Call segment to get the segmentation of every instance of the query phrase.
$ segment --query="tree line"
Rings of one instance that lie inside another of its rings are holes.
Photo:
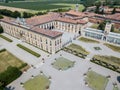
[[[34,13],[25,12],[25,11],[22,13],[21,13],[18,11],[12,11],[5,9],[0,9],[0,18],[3,17],[1,15],[5,15],[6,16],[15,18],[20,17],[25,18],[29,18],[36,15],[43,15],[48,13],[49,11],[49,10],[42,12],[44,11],[39,12],[32,14]],[[69,10],[70,9],[65,9],[59,8],[61,9],[52,10],[52,12],[64,12]]]

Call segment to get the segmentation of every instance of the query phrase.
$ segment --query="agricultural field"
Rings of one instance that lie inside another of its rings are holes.
[[[18,2],[4,3],[0,3],[0,5],[5,6],[13,7],[18,8],[25,9],[36,10],[34,11],[38,10],[37,11],[52,10],[60,8],[69,9],[70,8],[74,9],[76,4],[81,2],[77,1],[71,1],[73,0],[67,1],[63,1],[65,0],[60,1],[56,0],[52,1],[51,0],[47,1],[39,0],[41,1],[28,1]],[[84,8],[84,6],[80,4],[79,7],[79,9],[81,12]]]

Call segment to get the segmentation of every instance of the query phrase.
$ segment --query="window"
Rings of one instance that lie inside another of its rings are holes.
[[[55,47],[56,45],[56,40],[55,42]]]
[[[46,44],[48,44],[47,39],[46,40]]]
[[[40,40],[42,43],[42,38],[40,36]]]
[[[50,46],[52,46],[52,42],[50,40]]]

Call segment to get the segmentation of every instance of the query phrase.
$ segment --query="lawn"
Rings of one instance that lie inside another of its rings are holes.
[[[97,29],[99,25],[100,24],[94,24],[90,27],[96,29]]]
[[[17,44],[18,47],[24,50],[37,57],[40,57],[41,55],[37,53],[26,47],[20,44]]]
[[[79,3],[79,1],[75,1],[71,0],[69,1],[59,0],[61,1],[57,0],[53,0],[55,1],[50,0],[44,1],[46,0],[42,0],[38,1],[34,1],[30,2],[32,1],[20,2],[5,3],[0,3],[0,5],[13,7],[26,9],[35,10],[40,10],[38,11],[43,10],[49,10],[61,8],[65,8],[69,9],[70,8],[74,9],[75,5],[75,4]],[[79,8],[81,12],[84,8],[84,6],[80,4],[79,7]]]
[[[87,74],[86,80],[88,84],[88,86],[94,90],[105,90],[105,88],[108,82],[108,79],[105,77],[93,71],[88,71]]]
[[[120,52],[120,46],[116,46],[111,44],[105,43],[103,44],[107,46],[107,47],[112,49],[113,51]]]
[[[96,58],[96,59],[107,63],[113,65],[120,67],[120,58],[112,56],[105,56],[95,55],[94,58]]]
[[[58,69],[59,70],[65,70],[69,69],[69,68],[74,66],[74,62],[67,59],[63,57],[58,57],[60,58],[57,58],[55,62],[52,64],[54,68]]]
[[[29,80],[23,84],[23,86],[25,89],[26,90],[46,90],[46,87],[50,85],[50,82],[48,78],[44,75],[39,75],[35,77],[34,78]]]
[[[6,50],[1,52],[0,53],[0,72],[2,72],[6,70],[7,68],[7,67],[11,66],[18,67],[18,68],[22,66],[24,63],[19,59]]]
[[[12,40],[1,34],[0,33],[0,37],[4,39],[9,42],[14,42]]]
[[[80,46],[75,44],[72,44],[67,47],[68,48],[79,53],[81,53],[87,55],[90,53],[84,49],[84,48]]]
[[[79,38],[79,40],[84,42],[91,43],[98,43],[100,42],[92,39],[91,39],[83,37]]]

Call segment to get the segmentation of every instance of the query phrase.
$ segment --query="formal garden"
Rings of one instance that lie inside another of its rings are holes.
[[[36,52],[35,52],[28,48],[20,44],[17,44],[18,47],[22,49],[31,54],[37,57],[38,57],[42,56]]]
[[[74,44],[70,44],[70,45],[62,49],[67,52],[75,55],[79,57],[84,58],[90,53],[87,51],[81,46]]]
[[[91,70],[89,71],[88,71],[85,77],[85,84],[87,85],[94,90],[105,90],[107,84],[109,80],[108,81],[108,77],[107,79],[106,77],[99,74]]]
[[[91,60],[91,62],[95,63],[99,65],[103,66],[112,70],[120,73],[120,58],[112,56],[104,56],[100,55],[102,56],[98,55],[94,55],[94,56]]]
[[[113,44],[104,43],[104,45],[116,52],[120,52],[120,46],[112,45]]]
[[[76,61],[71,61],[66,58],[62,57],[58,57],[60,58],[55,58],[55,60],[51,65],[56,69],[61,70],[63,70],[61,71],[66,70],[74,66],[75,62]]]
[[[0,50],[0,88],[3,88],[10,83],[19,77],[22,73],[22,69],[28,66],[27,64],[23,62],[19,59],[13,55],[5,49],[1,49],[3,50]]]
[[[50,87],[50,80],[48,79],[52,79],[48,77],[43,74],[42,75],[34,76],[36,77],[32,76],[30,77],[32,78],[24,83],[21,82],[21,87],[22,85],[25,89],[26,90],[48,90]]]
[[[88,43],[99,43],[99,41],[87,38],[83,37],[80,37],[78,40]]]

